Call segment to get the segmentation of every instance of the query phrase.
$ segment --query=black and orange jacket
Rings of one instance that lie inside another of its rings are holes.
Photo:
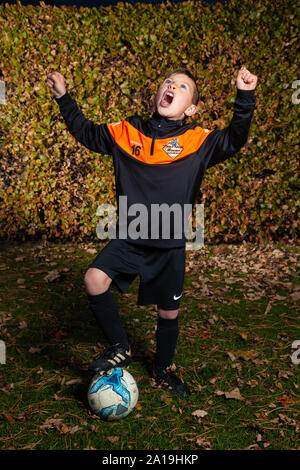
[[[92,151],[113,156],[115,176],[117,204],[119,212],[119,196],[127,196],[127,207],[137,204],[143,204],[149,211],[149,239],[142,238],[133,239],[128,235],[126,239],[133,243],[164,248],[185,246],[186,241],[183,227],[180,235],[171,227],[170,237],[165,239],[160,227],[158,238],[151,238],[151,204],[167,204],[169,208],[174,204],[180,204],[184,213],[183,204],[194,204],[202,182],[206,169],[224,161],[239,150],[246,143],[255,106],[254,91],[237,90],[233,116],[229,126],[222,130],[210,130],[203,128],[197,123],[184,124],[180,121],[167,120],[156,113],[147,121],[136,115],[115,123],[95,124],[84,116],[68,92],[60,98],[54,98],[57,102],[68,129],[75,139]],[[128,225],[135,217],[128,216]],[[117,238],[119,233],[117,222]]]

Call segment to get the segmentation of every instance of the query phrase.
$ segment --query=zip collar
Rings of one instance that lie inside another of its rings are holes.
[[[156,111],[148,121],[148,126],[152,128],[157,129],[158,133],[161,134],[168,132],[171,132],[179,127],[181,127],[182,123],[183,120],[173,120],[160,116]]]
[[[177,130],[181,127],[182,120],[173,120],[160,116],[156,111],[152,116],[147,122],[148,127],[150,131],[152,137],[152,141],[151,146],[150,155],[153,155],[154,151],[154,147],[156,138],[162,137]]]

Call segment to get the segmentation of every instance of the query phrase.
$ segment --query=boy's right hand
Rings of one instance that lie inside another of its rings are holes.
[[[58,72],[54,72],[47,75],[47,80],[46,82],[54,96],[57,98],[63,97],[62,96],[66,93],[66,89],[65,80],[62,74]]]

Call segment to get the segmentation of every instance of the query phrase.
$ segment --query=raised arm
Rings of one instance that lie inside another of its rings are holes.
[[[236,79],[237,93],[234,105],[234,113],[229,126],[222,130],[214,130],[207,138],[207,145],[210,140],[210,144],[213,150],[210,156],[207,167],[207,169],[225,160],[238,151],[246,144],[250,128],[251,121],[255,107],[255,99],[254,92],[257,82],[257,76],[252,74],[243,66],[239,71]]]
[[[71,98],[71,97],[67,91],[64,76],[58,72],[55,72],[48,74],[46,82],[54,96],[54,98],[58,104],[62,115],[66,123],[68,129],[72,136],[83,145],[90,150],[103,154],[111,154],[112,152],[113,140],[106,124],[96,124],[86,118],[80,110],[75,100]]]

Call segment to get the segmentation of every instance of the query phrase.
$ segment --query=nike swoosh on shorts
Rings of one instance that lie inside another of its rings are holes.
[[[179,296],[175,296],[174,294],[173,298],[174,300],[178,300],[182,295],[182,292]]]

